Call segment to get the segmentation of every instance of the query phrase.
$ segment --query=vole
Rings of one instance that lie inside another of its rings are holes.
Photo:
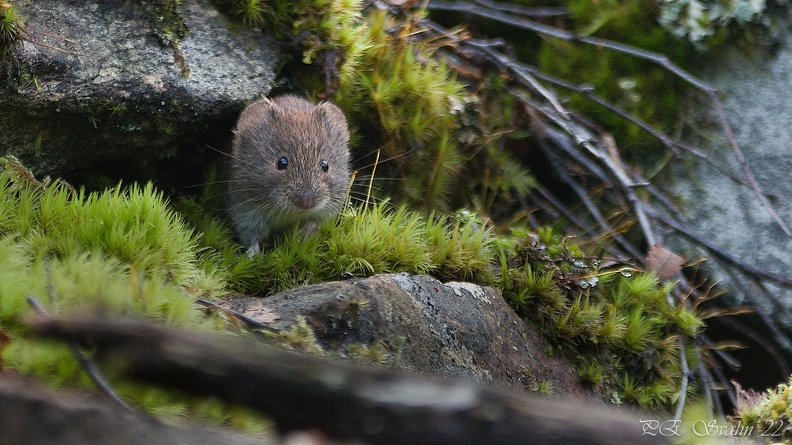
[[[254,102],[243,110],[236,125],[231,158],[228,198],[229,215],[237,234],[251,256],[260,251],[262,242],[268,242],[276,234],[315,224],[336,214],[341,209],[350,179],[349,133],[346,118],[339,108],[328,102],[315,104],[296,96],[286,95]]]

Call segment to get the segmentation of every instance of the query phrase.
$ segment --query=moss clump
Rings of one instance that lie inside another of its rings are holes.
[[[39,181],[17,161],[6,159],[0,172],[0,337],[8,340],[0,348],[0,366],[39,377],[54,385],[91,385],[67,346],[26,337],[22,321],[33,313],[27,298],[34,298],[52,316],[84,315],[89,313],[144,318],[187,329],[208,330],[223,328],[223,321],[206,316],[195,303],[195,297],[213,298],[224,294],[226,279],[224,275],[198,262],[199,236],[185,225],[159,192],[151,186],[116,187],[104,192],[87,194],[60,182]],[[121,397],[133,405],[173,420],[188,416],[223,424],[244,425],[247,431],[260,431],[264,424],[256,417],[238,410],[218,409],[218,403],[192,400],[163,391],[131,384],[110,374],[112,385]]]
[[[444,218],[434,216],[424,217],[403,207],[395,208],[386,202],[376,205],[346,208],[336,219],[325,222],[319,232],[307,235],[297,230],[280,238],[271,249],[249,259],[244,253],[242,247],[233,240],[232,233],[216,217],[206,216],[221,206],[201,203],[194,199],[184,199],[179,206],[187,219],[203,234],[202,244],[206,248],[203,259],[207,264],[219,265],[231,277],[230,281],[236,291],[268,295],[278,291],[337,278],[343,273],[365,276],[381,273],[402,272],[434,275],[442,279],[471,280],[481,282],[492,282],[490,266],[494,238],[481,220],[472,215]],[[203,196],[213,202],[221,198],[220,194],[210,191]]]
[[[338,104],[345,112],[356,134],[367,143],[355,148],[360,157],[368,156],[380,147],[388,161],[379,166],[384,177],[399,180],[392,183],[399,184],[389,188],[391,196],[402,198],[428,209],[440,208],[450,185],[450,177],[460,169],[463,162],[454,133],[457,123],[452,104],[462,102],[463,85],[455,80],[445,64],[431,55],[438,49],[426,43],[412,40],[410,36],[416,31],[410,18],[398,20],[382,10],[368,14],[365,40],[369,43],[367,49],[361,54],[354,71],[343,77],[336,99]]]
[[[771,439],[775,443],[783,442],[789,444],[792,440],[792,430],[789,425],[792,418],[792,376],[789,382],[780,384],[774,389],[770,389],[763,393],[757,393],[751,390],[743,390],[737,387],[737,399],[736,416],[730,419],[733,424],[756,436],[762,436]]]
[[[18,11],[16,7],[11,3],[4,0],[0,0],[0,60],[5,59],[12,50],[22,41],[26,34],[25,19]]]
[[[629,267],[600,270],[584,261],[578,248],[559,237],[550,235],[552,231],[542,230],[539,236],[526,236],[526,232],[516,231],[514,249],[501,254],[500,285],[506,298],[518,313],[537,324],[550,343],[558,346],[580,363],[579,371],[582,381],[604,392],[617,391],[618,399],[637,403],[645,407],[669,407],[676,393],[676,380],[681,372],[679,367],[680,337],[693,336],[701,329],[702,323],[690,310],[669,303],[668,296],[676,283],[661,284],[654,274],[641,272]]]

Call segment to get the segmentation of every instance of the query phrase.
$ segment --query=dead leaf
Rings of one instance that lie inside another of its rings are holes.
[[[648,269],[655,272],[660,279],[665,280],[670,279],[675,277],[685,263],[685,258],[659,245],[655,244],[648,251],[646,260]]]

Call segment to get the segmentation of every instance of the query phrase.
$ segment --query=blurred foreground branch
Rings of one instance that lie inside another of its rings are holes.
[[[550,400],[506,393],[478,386],[467,380],[439,379],[292,353],[258,343],[198,335],[138,322],[97,319],[66,320],[42,319],[32,323],[33,331],[44,336],[90,344],[103,356],[124,364],[127,375],[157,385],[180,389],[193,394],[213,395],[228,402],[246,405],[271,417],[282,431],[298,429],[317,429],[332,437],[384,444],[508,444],[531,443],[556,444],[629,444],[662,443],[662,438],[642,435],[642,425],[637,417],[601,406],[575,401]]]

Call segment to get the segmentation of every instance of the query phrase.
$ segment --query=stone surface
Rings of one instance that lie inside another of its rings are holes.
[[[434,375],[460,377],[496,386],[520,390],[535,389],[543,382],[551,384],[554,395],[582,395],[586,393],[580,385],[578,376],[569,363],[556,356],[549,356],[538,333],[517,316],[499,294],[493,289],[465,283],[442,283],[429,276],[388,275],[308,286],[280,293],[267,298],[239,297],[226,301],[230,308],[276,329],[287,330],[294,326],[299,316],[304,316],[324,348],[341,353],[350,345],[384,345],[392,357],[399,357],[395,366]]]
[[[723,49],[711,56],[696,74],[718,87],[727,118],[759,185],[770,195],[775,209],[785,223],[792,228],[792,124],[792,85],[789,81],[789,74],[792,70],[792,36],[788,36],[776,54],[768,55],[757,49],[750,54],[738,48]],[[732,179],[705,162],[697,161],[678,168],[674,186],[676,192],[682,197],[688,224],[716,245],[748,264],[784,277],[792,277],[792,241],[763,206],[751,188]],[[786,349],[788,357],[792,352],[792,291],[764,282],[765,291],[743,275],[728,272],[720,261],[715,260],[703,266],[721,286],[729,291],[729,298],[720,300],[733,305],[750,305],[756,307],[762,321],[756,331],[767,336],[765,341]],[[726,166],[740,178],[745,175],[721,128],[709,129],[713,138],[703,148],[714,162]],[[673,241],[680,252],[694,258],[698,256],[713,258],[707,251],[693,248],[688,240],[678,237]]]
[[[15,53],[16,58],[6,67],[0,102],[0,151],[17,155],[39,174],[69,175],[77,171],[103,172],[115,166],[122,177],[135,169],[147,170],[152,163],[181,152],[198,158],[208,143],[230,140],[233,122],[245,103],[268,93],[272,85],[277,58],[273,42],[256,31],[248,31],[235,26],[207,0],[184,1],[175,17],[163,16],[162,2],[55,0],[46,2],[23,0],[17,3],[22,14],[28,17],[29,39]],[[178,22],[180,15],[188,31],[186,36],[173,45],[165,44],[163,27]]]

